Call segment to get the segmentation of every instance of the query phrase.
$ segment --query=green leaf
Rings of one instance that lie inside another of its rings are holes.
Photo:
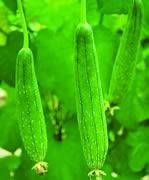
[[[107,95],[109,86],[109,82],[110,80],[113,63],[115,58],[119,42],[119,38],[118,35],[114,34],[110,29],[105,27],[101,25],[97,25],[99,26],[95,26],[93,30],[94,30],[94,34],[95,42],[97,50],[99,63],[99,67],[102,84],[104,93],[105,93],[105,97]],[[104,53],[107,52],[109,53]]]
[[[2,0],[9,9],[11,9],[15,14],[17,7],[17,1],[6,0]]]
[[[22,41],[22,33],[17,32],[19,31],[15,31],[11,33],[7,36],[7,45],[3,47],[0,47],[0,79],[3,80],[9,84],[14,86],[15,74],[15,64],[18,51],[21,49],[22,44],[21,39]]]
[[[130,7],[131,0],[107,0],[109,1],[105,0],[98,0],[99,2],[99,8],[101,3],[102,4],[101,7],[101,11],[105,14],[124,14],[128,13],[129,5]]]
[[[10,157],[0,158],[0,168],[4,168],[4,167],[10,171],[8,172],[14,171],[19,167],[20,163],[20,158],[15,156],[16,155],[11,155]]]
[[[138,172],[144,169],[149,163],[149,156],[148,151],[149,147],[148,143],[149,135],[149,128],[147,127],[142,127],[144,126],[140,127],[135,131],[129,133],[127,140],[128,145],[132,147],[131,153],[129,155],[129,165],[133,172]]]
[[[7,93],[7,96],[5,100],[6,101],[5,106],[1,107],[0,110],[0,114],[1,124],[0,129],[1,135],[0,142],[0,146],[5,148],[11,151],[15,151],[19,146],[20,142],[20,136],[18,134],[18,126],[16,118],[15,100],[15,92],[14,88],[12,88],[6,85],[7,84],[2,84],[1,88]]]
[[[70,24],[74,24],[75,21],[76,23],[76,18],[78,21],[80,13],[79,14],[80,7],[79,9],[79,4],[77,1],[71,0],[52,1],[42,1],[44,0],[33,1],[25,0],[24,3],[25,8],[28,21],[29,22],[33,21],[37,22],[37,20],[40,24],[45,26],[49,28],[50,30],[55,31],[62,27],[63,25],[68,23]],[[41,10],[42,8],[42,12]]]
[[[134,172],[138,172],[144,169],[145,167],[145,165],[149,164],[149,155],[147,151],[148,151],[149,147],[149,145],[147,144],[138,144],[133,150],[132,154],[131,152],[130,160],[129,164],[131,168]]]
[[[74,29],[65,25],[56,33],[54,33],[47,29],[40,31],[36,39],[36,45],[38,53],[37,56],[37,61],[36,65],[37,73],[37,77],[39,81],[40,88],[44,91],[50,91],[57,95],[69,110],[74,111],[75,109],[74,93],[73,74],[73,44],[74,46],[73,39],[73,35]],[[71,101],[71,106],[70,104]]]

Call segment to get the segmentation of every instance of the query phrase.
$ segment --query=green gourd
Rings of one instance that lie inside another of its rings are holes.
[[[108,148],[108,140],[106,120],[104,109],[104,102],[102,92],[101,84],[99,75],[97,55],[95,46],[93,32],[91,27],[86,21],[86,12],[85,8],[86,6],[85,1],[82,1],[81,12],[81,23],[77,26],[75,44],[75,52],[76,50],[75,59],[75,75],[76,103],[78,123],[81,139],[83,149],[86,161],[90,171],[89,175],[94,176],[99,176],[104,173],[100,170],[103,166],[106,156]]]
[[[47,163],[43,161],[46,155],[47,149],[47,140],[46,127],[44,119],[44,114],[43,112],[41,100],[36,77],[35,73],[33,55],[31,50],[28,46],[28,36],[27,29],[22,7],[21,0],[18,0],[18,6],[22,17],[24,33],[24,44],[23,48],[19,51],[17,58],[16,67],[16,86],[17,114],[17,118],[19,123],[19,127],[22,140],[27,153],[31,159],[32,160],[37,164],[33,167],[38,174],[44,174],[47,170]]]
[[[126,27],[122,36],[120,44],[116,58],[113,68],[112,76],[111,78],[109,90],[109,100],[111,104],[118,105],[123,101],[127,94],[130,88],[134,77],[136,65],[138,52],[140,43],[141,32],[143,21],[143,5],[141,0],[133,0],[133,3],[130,11],[128,15],[128,20],[126,26]]]

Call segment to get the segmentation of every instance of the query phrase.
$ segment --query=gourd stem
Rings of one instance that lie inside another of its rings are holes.
[[[26,48],[30,47],[29,46],[29,40],[27,26],[24,13],[23,11],[22,2],[21,0],[17,0],[19,12],[20,12],[22,24],[24,37],[23,47]]]
[[[86,15],[86,0],[81,0],[81,21],[82,23],[86,23],[87,20]]]

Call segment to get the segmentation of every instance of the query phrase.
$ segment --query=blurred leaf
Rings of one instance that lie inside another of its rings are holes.
[[[126,179],[128,178],[135,180],[138,180],[140,175],[138,174],[134,174],[129,167],[128,161],[129,159],[129,147],[126,142],[126,139],[123,138],[122,140],[122,138],[120,139],[115,142],[115,146],[111,149],[108,155],[107,161],[108,161],[113,169],[113,173],[114,172],[118,175],[117,179],[122,180],[120,179],[124,180],[128,180]]]
[[[22,37],[22,33],[20,33],[17,31],[10,33],[7,38],[7,42],[6,46],[2,47],[0,47],[0,61],[0,79],[3,80],[4,80],[9,84],[14,86],[15,74],[15,66],[17,54],[20,49],[22,45],[22,40],[21,42]]]
[[[149,155],[148,151],[149,147],[148,141],[149,137],[149,128],[147,127],[141,127],[136,130],[136,131],[129,133],[129,135],[127,139],[127,143],[132,147],[132,150],[129,156],[129,164],[131,168],[134,172],[138,172],[144,169],[147,164],[149,167]]]
[[[2,0],[9,9],[11,9],[15,14],[17,7],[17,1],[7,0]]]
[[[87,0],[87,4],[86,2],[87,6],[87,19],[89,23],[93,25],[97,25],[99,21],[100,15],[99,10],[98,12],[98,7],[97,0]]]
[[[103,13],[108,14],[124,14],[128,13],[128,9],[130,5],[130,3],[133,1],[129,0],[107,0],[109,1],[105,0],[97,0],[99,3],[99,7]],[[100,6],[101,3],[101,8]]]
[[[77,0],[69,0],[51,1],[47,1],[39,0],[35,2],[33,1],[28,0],[24,0],[24,4],[26,11],[27,18],[29,22],[32,21],[36,21],[44,25],[50,29],[50,30],[55,31],[60,28],[63,24],[69,23],[75,24],[73,23],[77,20],[75,19],[79,19],[79,15],[80,15],[79,11],[80,9],[78,5],[79,5]],[[33,10],[34,8],[34,12]],[[41,10],[42,8],[42,12]]]
[[[5,46],[6,44],[7,38],[5,34],[0,32],[0,46]]]
[[[119,42],[119,40],[118,35],[114,34],[111,30],[103,26],[99,25],[94,27],[94,34],[97,51],[98,55],[99,65],[100,74],[103,88],[105,95],[106,96],[108,92],[110,77],[111,77],[111,73],[113,64],[116,54]],[[107,52],[109,53],[104,53]]]
[[[69,110],[74,111],[75,109],[74,95],[73,78],[73,35],[74,29],[65,25],[65,26],[60,29],[55,33],[51,32],[48,30],[42,30],[38,35],[36,39],[36,45],[38,50],[36,67],[37,69],[37,78],[38,78],[41,89],[45,90],[49,90],[58,96],[61,100],[66,106]]]
[[[9,170],[2,167],[0,167],[0,177],[6,180],[10,180],[10,174]]]
[[[6,105],[0,109],[0,114],[1,124],[0,129],[1,135],[0,142],[0,146],[5,148],[11,151],[15,151],[19,146],[20,142],[20,136],[18,136],[18,125],[16,119],[15,98],[15,93],[14,88],[11,88],[5,84],[2,85],[2,86],[5,91],[7,92],[8,96],[6,100]]]
[[[7,42],[6,46],[0,47],[0,80],[3,80],[10,85],[13,86],[15,85],[15,73],[16,61],[17,55],[19,51],[22,47],[23,39],[23,34],[17,30],[8,34],[7,38]],[[30,44],[31,48],[34,52],[36,58],[36,52],[34,47],[32,43]]]
[[[14,171],[19,167],[20,163],[20,158],[13,155],[9,157],[7,157],[0,159],[0,167],[4,168],[4,167],[10,171],[8,172]]]
[[[0,32],[2,29],[3,33],[4,31],[5,33],[10,31],[10,26],[9,25],[8,18],[10,14],[10,13],[3,3],[4,2],[0,1]]]
[[[123,15],[116,15],[118,14],[111,15],[107,14],[109,15],[104,15],[104,18],[103,25],[108,28],[112,30],[113,32],[121,34],[120,33],[120,31],[122,32],[126,24],[127,20],[127,15],[121,14]]]
[[[148,24],[149,26],[149,15],[148,11],[149,7],[149,1],[145,0],[143,0],[144,8],[144,19],[147,25]]]

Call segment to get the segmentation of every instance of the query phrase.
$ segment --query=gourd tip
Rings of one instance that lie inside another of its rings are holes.
[[[90,178],[93,177],[99,177],[106,176],[106,173],[104,171],[97,169],[93,170],[88,173],[88,175]]]
[[[35,164],[32,169],[37,173],[35,174],[41,175],[45,175],[45,174],[48,170],[48,163],[46,162],[39,162]]]

